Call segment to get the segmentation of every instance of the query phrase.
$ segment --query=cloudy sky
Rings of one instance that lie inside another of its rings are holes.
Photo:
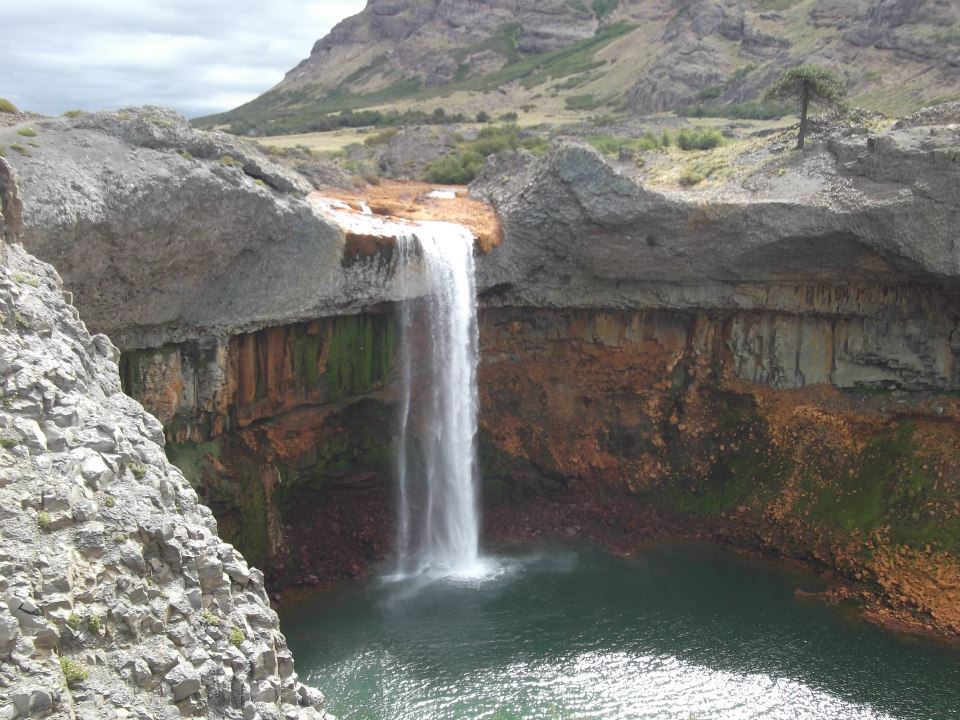
[[[21,108],[55,115],[69,109],[113,109],[128,105],[153,104],[170,106],[190,117],[229,109],[254,97],[278,82],[286,71],[308,55],[313,44],[343,18],[361,11],[365,0],[44,0],[0,0],[0,97],[6,97]]]

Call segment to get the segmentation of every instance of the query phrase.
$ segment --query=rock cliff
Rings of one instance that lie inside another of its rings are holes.
[[[298,683],[291,656],[265,594],[262,572],[249,567],[237,551],[217,537],[217,523],[178,470],[165,460],[162,425],[121,391],[116,361],[120,355],[105,335],[90,335],[65,296],[58,274],[14,245],[6,244],[0,262],[0,375],[0,538],[0,711],[3,717],[104,718],[205,716],[220,718],[323,718],[321,694]]]
[[[225,134],[194,131],[180,115],[156,107],[70,117],[35,119],[0,128],[0,146],[12,147],[24,138],[17,133],[28,128],[36,133],[29,147],[8,157],[22,194],[20,239],[32,253],[55,264],[66,278],[86,321],[125,349],[199,338],[222,337],[280,322],[294,322],[357,309],[395,295],[399,291],[369,282],[369,268],[356,264],[345,271],[342,263],[346,239],[343,231],[324,219],[304,198],[311,186],[303,176],[281,165],[252,145]]]

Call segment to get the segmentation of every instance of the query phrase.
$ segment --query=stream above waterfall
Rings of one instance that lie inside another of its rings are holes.
[[[342,720],[559,719],[743,720],[754,717],[793,720],[960,718],[960,650],[927,640],[892,634],[836,607],[797,596],[796,589],[815,591],[823,587],[818,576],[700,544],[657,544],[625,559],[579,543],[499,553],[502,574],[483,583],[369,580],[343,583],[322,594],[284,607],[280,618],[302,677],[328,694],[333,712]]]

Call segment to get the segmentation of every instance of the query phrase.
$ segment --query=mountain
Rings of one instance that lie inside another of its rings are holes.
[[[223,127],[237,133],[271,134],[326,129],[325,115],[371,108],[401,111],[442,109],[446,114],[527,110],[656,112],[701,106],[711,107],[757,101],[776,73],[787,66],[808,62],[829,66],[846,76],[854,103],[890,113],[904,113],[922,105],[960,97],[960,4],[954,0],[619,0],[513,0],[370,0],[362,12],[339,23],[278,85],[252,101],[231,111],[195,120],[199,127]]]

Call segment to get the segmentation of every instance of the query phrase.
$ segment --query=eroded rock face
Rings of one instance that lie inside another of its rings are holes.
[[[116,349],[104,335],[89,335],[75,308],[65,302],[62,284],[55,272],[14,245],[6,245],[0,265],[0,376],[0,516],[0,712],[5,717],[96,718],[205,716],[219,718],[324,718],[322,695],[298,683],[291,656],[265,595],[262,572],[248,567],[241,555],[217,536],[217,523],[180,472],[165,460],[162,425],[120,390]]]
[[[452,0],[374,0],[360,13],[340,22],[330,33],[315,44],[309,57],[288,72],[282,87],[294,88],[301,84],[317,84],[332,87],[368,62],[376,71],[378,52],[390,52],[390,69],[396,74],[419,77],[428,87],[452,81],[461,62],[472,65],[475,55],[479,66],[491,54],[495,70],[507,62],[506,55],[489,52],[483,42],[499,32],[515,36],[516,48],[522,52],[537,53],[556,49],[592,35],[599,24],[591,11],[560,0],[544,2],[505,2],[498,0],[459,2]],[[464,54],[459,62],[449,51],[454,48],[462,49]],[[358,58],[366,59],[366,63],[357,63]]]
[[[22,202],[22,227],[16,231],[27,249],[42,259],[56,263],[87,322],[123,348],[154,347],[190,339],[224,338],[273,324],[299,321],[356,310],[382,300],[399,298],[399,290],[363,263],[346,269],[341,264],[345,241],[343,231],[322,217],[304,197],[313,188],[302,176],[275,162],[254,147],[229,135],[192,130],[183,118],[168,110],[144,108],[63,118],[34,119],[28,124],[38,133],[28,154],[9,159]],[[0,128],[0,145],[14,142],[24,123]]]

